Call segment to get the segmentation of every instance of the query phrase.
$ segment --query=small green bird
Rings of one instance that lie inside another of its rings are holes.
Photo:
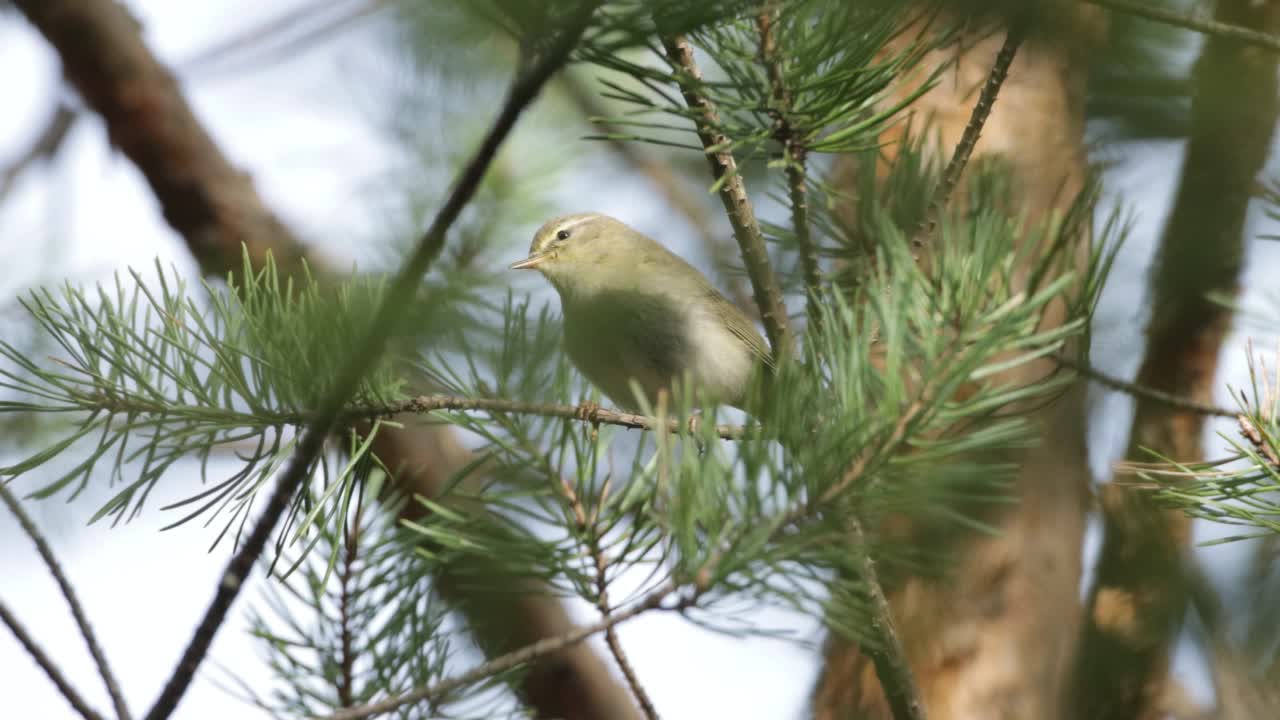
[[[534,236],[527,258],[511,265],[511,269],[537,269],[555,287],[562,301],[566,349],[574,365],[615,404],[630,411],[639,409],[630,384],[634,379],[650,404],[656,404],[661,391],[671,392],[673,383],[686,375],[704,399],[740,407],[756,367],[773,365],[768,349],[752,322],[696,269],[654,240],[611,217],[596,213],[579,213],[554,218],[543,225]]]

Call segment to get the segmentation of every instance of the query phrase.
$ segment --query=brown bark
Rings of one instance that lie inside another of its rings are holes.
[[[1082,531],[1090,476],[1085,445],[1083,387],[1076,387],[1035,415],[1041,443],[1021,456],[1016,488],[1019,501],[1013,509],[988,519],[1002,534],[968,539],[945,580],[906,578],[892,591],[891,602],[931,719],[940,720],[1061,717],[1060,702],[1078,630]],[[1095,37],[1098,18],[1095,12],[1072,6],[1061,10],[1071,30],[1052,35],[1032,29],[1014,60],[973,157],[1001,157],[1016,178],[1020,194],[1012,211],[1025,211],[1033,223],[1066,211],[1086,184],[1086,156],[1082,146],[1084,69],[1080,39]],[[964,38],[962,43],[929,53],[920,68],[955,62],[939,83],[913,106],[918,130],[927,118],[938,142],[926,147],[944,162],[958,142],[1004,38],[1000,35]],[[857,646],[835,636],[828,640],[824,667],[813,697],[815,718],[890,718],[871,663]],[[1053,371],[1046,363],[1022,368],[1018,377],[1028,381]],[[1051,326],[1063,322],[1065,307],[1057,306],[1044,321]]]
[[[1135,382],[1147,387],[1211,404],[1219,352],[1231,322],[1231,310],[1209,299],[1209,294],[1235,294],[1243,258],[1245,219],[1280,111],[1274,53],[1210,36],[1194,68],[1191,135],[1173,209],[1164,232],[1153,279],[1153,313],[1147,333],[1147,349]],[[1185,615],[1190,590],[1185,568],[1191,521],[1183,512],[1157,510],[1148,495],[1113,484],[1105,488],[1102,506],[1106,538],[1099,561],[1098,581],[1090,599],[1074,691],[1077,717],[1122,719],[1163,716],[1171,645]],[[1204,416],[1141,397],[1137,401],[1128,454],[1130,460],[1151,461],[1147,449],[1188,464],[1204,461]],[[1273,33],[1280,30],[1280,1],[1219,0],[1215,20]]]
[[[244,247],[254,264],[261,264],[270,253],[285,272],[299,269],[306,248],[264,204],[247,175],[231,164],[193,113],[172,73],[153,56],[142,40],[139,25],[120,4],[107,0],[20,0],[15,4],[60,54],[65,76],[103,119],[111,142],[140,169],[156,197],[166,221],[179,233],[206,274],[221,275],[241,269]],[[637,717],[628,694],[611,676],[601,661],[586,645],[576,645],[535,663],[518,689],[540,717],[613,719]],[[495,654],[567,632],[573,627],[563,607],[538,587],[528,587],[526,594],[485,592],[441,578],[440,590],[464,612],[481,645]],[[472,459],[451,432],[407,419],[407,429],[381,432],[376,449],[385,464],[396,471],[397,485],[407,494],[437,496],[452,474]]]

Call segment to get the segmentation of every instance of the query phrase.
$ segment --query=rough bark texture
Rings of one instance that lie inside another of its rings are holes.
[[[1078,633],[1082,530],[1090,476],[1085,445],[1083,387],[1077,387],[1037,414],[1042,441],[1020,458],[1016,507],[990,520],[1002,530],[998,537],[974,537],[963,547],[947,580],[905,579],[892,593],[892,605],[931,718],[935,720],[1052,719],[1061,716],[1060,703]],[[1101,20],[1091,10],[1073,7],[1063,11],[1072,31],[1052,35],[1033,31],[1020,49],[974,153],[974,158],[1001,156],[1018,179],[1019,205],[1034,223],[1066,210],[1086,183],[1086,158],[1082,144],[1084,85],[1081,37],[1093,38]],[[1004,37],[965,37],[962,43],[929,53],[922,68],[955,62],[939,83],[914,106],[917,130],[929,117],[940,141],[928,148],[946,158],[958,141]],[[815,718],[890,718],[871,663],[856,646],[834,636],[827,643],[824,667],[813,697]],[[1022,368],[1022,377],[1029,379],[1053,371],[1048,363]],[[1063,307],[1056,308],[1045,321],[1049,325],[1063,322]]]
[[[1137,384],[1211,405],[1220,346],[1230,327],[1232,312],[1209,299],[1209,294],[1235,294],[1243,259],[1245,215],[1270,146],[1279,108],[1275,54],[1218,38],[1208,38],[1194,69],[1191,135],[1172,213],[1165,229],[1153,279],[1151,316],[1145,355],[1136,379]],[[1106,537],[1099,561],[1098,581],[1090,599],[1072,699],[1076,702],[1076,717],[1122,720],[1168,716],[1164,698],[1176,695],[1168,679],[1170,647],[1187,609],[1189,589],[1185,569],[1191,524],[1185,513],[1155,509],[1148,495],[1110,484],[1102,494]],[[1203,461],[1204,416],[1139,397],[1131,432],[1128,459],[1150,462],[1149,449],[1187,464]],[[1274,33],[1280,30],[1280,1],[1220,0],[1216,6],[1216,20]]]
[[[257,265],[270,253],[285,272],[299,268],[306,248],[264,204],[246,173],[234,168],[193,113],[172,73],[153,56],[142,40],[140,24],[113,0],[21,0],[16,6],[46,38],[62,58],[64,75],[103,119],[110,139],[141,171],[155,195],[166,221],[181,235],[206,274],[222,275],[241,269],[243,246]],[[580,644],[533,664],[518,690],[539,717],[608,720],[638,717],[628,694],[587,645]],[[525,593],[487,591],[441,578],[440,590],[463,610],[481,646],[494,652],[504,652],[545,637],[564,635],[573,625],[561,604],[534,586]],[[436,496],[453,473],[471,461],[470,454],[449,431],[404,418],[406,430],[380,432],[376,450],[405,493]],[[496,579],[487,588],[504,586]]]

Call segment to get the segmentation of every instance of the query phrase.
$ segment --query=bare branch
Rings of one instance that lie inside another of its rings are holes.
[[[59,102],[43,129],[37,136],[27,150],[0,172],[0,202],[5,198],[22,173],[41,160],[50,160],[56,155],[77,119],[77,113],[65,103]]]
[[[674,433],[686,430],[695,435],[703,425],[698,415],[682,420],[672,418],[662,421],[657,418],[602,408],[595,404],[563,405],[532,403],[494,398],[474,398],[435,395],[412,398],[401,404],[382,408],[353,408],[350,412],[355,416],[371,418],[406,413],[426,413],[438,410],[474,410],[495,413],[523,414],[576,420],[593,424],[608,424],[632,429],[649,430],[662,429]],[[722,439],[737,440],[742,438],[746,430],[744,426],[722,424],[716,426],[716,434]]]
[[[171,72],[154,57],[143,42],[137,22],[121,4],[104,0],[16,0],[14,4],[44,36],[61,57],[64,75],[104,121],[112,143],[139,168],[154,193],[168,222],[183,236],[205,272],[218,275],[239,269],[243,246],[259,264],[270,251],[282,265],[290,265],[304,254],[301,245],[263,204],[246,175],[232,165],[194,115]]]
[[[756,19],[759,41],[759,55],[769,77],[773,105],[770,110],[774,121],[774,137],[783,147],[785,167],[793,228],[796,237],[807,294],[807,315],[811,324],[817,319],[817,300],[821,285],[821,281],[817,251],[812,239],[808,213],[806,160],[807,149],[790,120],[793,104],[792,94],[786,85],[773,31],[779,12],[774,9],[761,12]]]
[[[686,103],[694,112],[697,131],[713,176],[719,184],[719,195],[739,245],[760,314],[776,359],[791,354],[791,338],[787,313],[783,303],[781,290],[770,263],[764,238],[732,153],[728,148],[731,140],[721,131],[717,107],[699,88],[702,78],[690,45],[684,37],[677,35],[661,39],[668,60],[681,77],[679,84]]]
[[[1269,50],[1275,52],[1280,52],[1280,36],[1234,24],[1177,12],[1131,0],[1081,0],[1086,3],[1157,22]]]
[[[926,720],[927,714],[922,702],[922,696],[907,658],[907,654],[892,619],[892,612],[879,580],[874,561],[867,549],[867,543],[860,521],[856,518],[850,518],[849,528],[855,560],[869,600],[873,615],[869,630],[874,640],[863,648],[871,658],[876,668],[876,673],[895,720]]]
[[[1092,367],[1061,356],[1054,356],[1055,362],[1104,386],[1136,397],[1160,403],[1176,410],[1202,415],[1235,418],[1240,412],[1199,402],[1189,398],[1169,393],[1147,386],[1122,380],[1104,373]]]
[[[494,414],[530,415],[574,420],[595,425],[612,425],[632,429],[655,431],[699,433],[704,426],[701,416],[693,415],[685,419],[668,418],[664,420],[649,416],[602,408],[592,402],[575,405],[546,404],[496,398],[443,395],[421,395],[393,404],[372,406],[346,406],[341,412],[342,422],[369,421],[404,414],[425,414],[437,411],[479,411]],[[81,410],[131,414],[137,417],[174,414],[175,407],[147,399],[138,399],[123,393],[113,393],[111,397],[97,396],[77,406]],[[274,424],[300,426],[309,424],[319,416],[315,413],[295,412],[282,412],[259,418]],[[723,440],[741,440],[750,426],[717,424],[714,433]]]
[[[0,619],[10,630],[19,642],[54,684],[62,695],[84,720],[105,720],[102,715],[87,704],[61,672],[59,668],[35,641],[4,603],[0,600]]]
[[[1011,21],[1006,31],[1006,35],[966,126],[931,200],[926,216],[912,240],[913,247],[918,251],[924,246],[926,240],[935,232],[952,194],[974,150],[1019,47],[1025,36],[1025,18],[1018,17]]]
[[[295,57],[317,41],[348,27],[358,20],[388,6],[387,0],[348,0],[337,2],[333,0],[314,0],[309,4],[290,9],[256,26],[240,31],[205,48],[178,64],[177,69],[185,75],[189,73],[202,77],[212,74],[234,72],[238,69],[235,65],[228,67],[224,64],[229,60],[237,61],[242,68],[253,63],[253,69],[260,72],[264,66],[276,61]],[[335,17],[323,17],[326,12]]]
[[[119,719],[127,720],[131,718],[118,683],[102,650],[76,594],[47,541],[6,485],[0,481],[0,499],[15,517],[28,536],[32,540],[58,586],[72,614],[81,635],[97,667]]]

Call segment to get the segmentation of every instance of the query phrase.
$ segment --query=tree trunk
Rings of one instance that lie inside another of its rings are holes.
[[[1210,294],[1235,295],[1243,258],[1245,217],[1270,146],[1279,108],[1276,55],[1210,36],[1194,68],[1191,134],[1175,203],[1164,232],[1152,284],[1153,313],[1147,333],[1147,346],[1136,384],[1210,405],[1213,399],[1219,351],[1231,324],[1232,310],[1210,299]],[[1168,717],[1167,699],[1179,696],[1168,677],[1170,649],[1186,613],[1191,581],[1186,574],[1191,521],[1183,512],[1156,509],[1148,494],[1113,484],[1105,487],[1102,506],[1106,535],[1098,566],[1098,580],[1090,598],[1072,697],[1078,718],[1109,720]],[[1153,461],[1150,451],[1186,464],[1204,461],[1204,416],[1138,397],[1127,457],[1134,461]],[[1280,31],[1280,1],[1218,0],[1215,13],[1218,21],[1273,33]]]
[[[1061,716],[1061,701],[1078,633],[1082,535],[1090,478],[1085,442],[1084,387],[1080,384],[1034,415],[1042,441],[1020,458],[1016,506],[987,520],[1000,529],[999,536],[975,536],[964,545],[945,579],[907,578],[891,591],[892,608],[931,720],[1053,719]],[[1063,14],[1056,33],[1032,29],[1016,56],[973,157],[999,157],[1011,169],[1020,192],[1012,212],[1025,211],[1031,224],[1066,212],[1086,184],[1086,154],[1083,146],[1085,41],[1097,35],[1101,20],[1093,9],[1073,5],[1057,10]],[[921,66],[923,72],[953,61],[936,85],[913,106],[915,129],[930,123],[927,149],[946,162],[962,133],[1003,40],[1003,32],[990,36],[965,36],[959,43],[931,52]],[[854,644],[833,635],[826,644],[825,663],[813,697],[814,718],[890,718],[870,660]],[[1039,378],[1055,369],[1051,360],[1018,370],[1023,381]],[[1063,322],[1065,308],[1058,306],[1045,321],[1050,326]],[[900,139],[903,123],[899,123],[888,140]],[[905,32],[898,42],[908,42],[915,35]],[[898,83],[903,93],[912,85]],[[1083,253],[1074,259],[1083,267]]]

